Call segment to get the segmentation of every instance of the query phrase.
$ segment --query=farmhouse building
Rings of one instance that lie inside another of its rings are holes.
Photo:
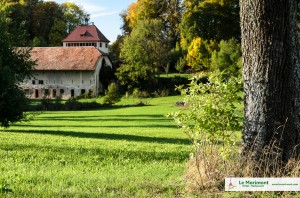
[[[83,25],[78,27],[63,40],[63,47],[34,47],[31,51],[31,59],[36,61],[36,65],[34,69],[34,74],[32,78],[26,80],[21,86],[25,91],[28,98],[34,98],[38,99],[46,96],[52,98],[60,97],[63,99],[67,99],[84,94],[92,94],[97,95],[101,92],[103,92],[103,84],[100,77],[105,67],[112,68],[112,64],[108,55],[108,48],[109,40],[100,32],[96,26],[92,25]]]

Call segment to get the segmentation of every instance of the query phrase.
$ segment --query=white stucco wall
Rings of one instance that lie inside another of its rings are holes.
[[[26,80],[21,86],[26,92],[27,98],[43,98],[46,94],[47,91],[50,98],[55,98],[60,95],[64,99],[69,99],[71,96],[72,89],[75,97],[81,95],[82,91],[86,93],[92,92],[95,93],[96,85],[96,80],[94,75],[94,71],[35,71],[32,78]]]
[[[55,99],[58,95],[63,99],[68,99],[74,96],[80,96],[83,92],[87,93],[91,93],[98,96],[98,93],[103,91],[103,89],[99,77],[103,61],[104,58],[106,65],[112,67],[110,60],[107,56],[101,56],[96,65],[96,69],[92,71],[35,71],[30,79],[26,79],[20,86],[24,89],[28,98],[35,99],[40,99],[46,96]],[[74,95],[71,95],[73,91]]]

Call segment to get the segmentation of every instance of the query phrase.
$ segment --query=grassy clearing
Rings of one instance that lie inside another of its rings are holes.
[[[133,197],[152,197],[156,196],[165,197],[173,197],[179,195],[183,192],[184,185],[182,179],[185,167],[191,148],[185,135],[175,125],[172,119],[163,116],[167,113],[178,110],[174,103],[182,98],[180,96],[150,99],[147,101],[152,106],[134,107],[124,107],[120,106],[109,109],[95,111],[45,112],[36,116],[34,120],[28,123],[19,123],[6,130],[0,128],[0,156],[1,160],[0,167],[0,197]],[[135,99],[124,99],[118,105],[134,104],[139,101]]]

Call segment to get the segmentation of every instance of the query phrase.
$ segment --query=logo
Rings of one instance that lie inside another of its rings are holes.
[[[231,179],[230,177],[230,181],[228,185],[228,189],[230,190],[235,188],[237,186],[234,186],[231,180]]]

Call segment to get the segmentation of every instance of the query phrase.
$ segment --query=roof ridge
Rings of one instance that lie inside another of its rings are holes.
[[[64,42],[101,42],[105,42],[109,43],[110,42],[98,28],[94,25],[83,25],[76,27],[67,37],[62,40]],[[82,32],[87,32],[91,35],[88,36],[84,35],[83,37]]]

